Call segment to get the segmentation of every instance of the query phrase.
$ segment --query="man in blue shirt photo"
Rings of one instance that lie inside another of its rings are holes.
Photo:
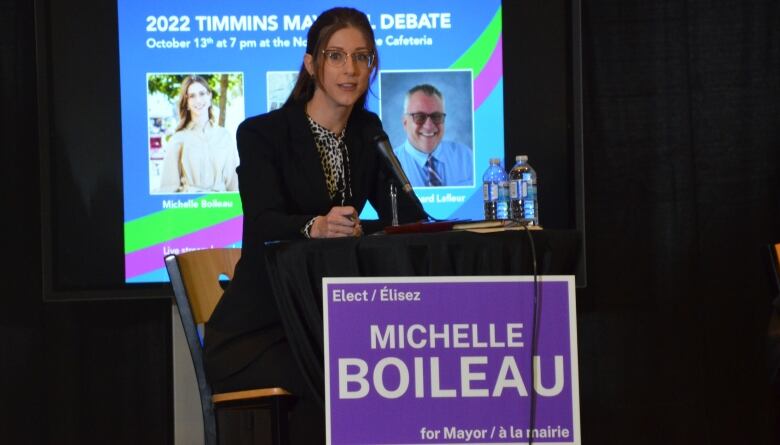
[[[393,149],[413,187],[466,186],[473,186],[473,152],[470,147],[455,141],[443,140],[445,129],[444,97],[437,88],[429,84],[423,84],[412,87],[406,94],[404,104],[403,126],[407,135],[406,141],[401,145]]]

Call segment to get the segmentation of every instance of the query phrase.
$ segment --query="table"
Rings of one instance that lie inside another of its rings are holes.
[[[324,400],[323,335],[322,309],[322,277],[440,276],[493,275],[530,275],[534,273],[532,250],[536,253],[536,273],[540,275],[571,275],[575,273],[579,254],[580,239],[579,232],[571,230],[509,230],[489,233],[475,233],[464,231],[363,236],[358,238],[325,239],[267,243],[266,258],[272,288],[290,344],[304,375],[321,400]]]

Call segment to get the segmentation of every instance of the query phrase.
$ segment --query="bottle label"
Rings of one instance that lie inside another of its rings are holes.
[[[509,198],[509,183],[506,181],[502,181],[499,183],[498,192],[498,200],[502,202],[508,200]]]
[[[528,172],[522,173],[520,182],[522,183],[520,196],[524,199],[533,199],[535,195],[535,178]]]
[[[483,199],[485,202],[492,201],[497,201],[498,197],[498,184],[494,183],[483,183]]]
[[[522,196],[522,181],[518,180],[511,180],[509,190],[510,199],[515,200],[519,200]]]
[[[526,186],[526,197],[530,200],[536,199],[536,186],[529,182]],[[526,184],[525,182],[524,185]]]

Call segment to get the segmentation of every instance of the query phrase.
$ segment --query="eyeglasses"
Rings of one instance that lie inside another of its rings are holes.
[[[434,125],[438,125],[444,122],[447,113],[434,112],[429,114],[421,112],[417,112],[413,113],[405,113],[410,116],[416,125],[423,125],[429,117]]]
[[[327,49],[322,51],[326,61],[330,65],[334,67],[340,67],[345,65],[347,58],[351,56],[353,61],[363,68],[368,68],[372,66],[375,59],[375,53],[368,51],[364,51],[348,53],[341,50]]]

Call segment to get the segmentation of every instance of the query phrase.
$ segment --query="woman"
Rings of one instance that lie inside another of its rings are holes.
[[[369,83],[378,65],[372,29],[365,15],[352,8],[334,8],[320,15],[309,30],[306,52],[296,85],[284,106],[267,114],[250,118],[241,124],[237,133],[240,162],[238,170],[244,215],[242,256],[230,285],[206,327],[205,355],[208,378],[217,392],[268,386],[282,386],[294,393],[298,399],[291,412],[290,431],[292,443],[313,444],[324,442],[324,412],[321,398],[323,382],[308,382],[319,388],[311,388],[301,375],[286,339],[265,269],[264,242],[269,240],[358,236],[389,223],[361,221],[357,218],[366,201],[370,201],[382,219],[388,222],[392,216],[389,193],[390,175],[370,138],[382,125],[376,115],[364,109]],[[402,223],[425,218],[408,197],[399,196],[399,213]]]
[[[180,121],[175,133],[167,144],[166,156],[164,161],[159,191],[165,193],[181,192],[192,193],[238,191],[238,179],[236,171],[238,156],[234,139],[226,129],[215,124],[212,108],[212,93],[206,80],[199,76],[187,76],[182,83],[179,104]]]

